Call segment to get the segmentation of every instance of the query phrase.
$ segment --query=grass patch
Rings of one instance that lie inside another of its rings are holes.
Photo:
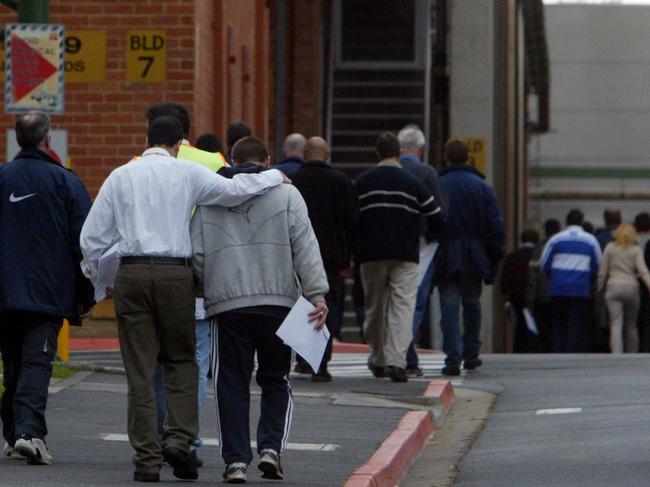
[[[64,379],[69,377],[73,375],[74,371],[69,368],[65,365],[60,363],[54,363],[53,366],[52,378]],[[0,395],[4,393],[4,389],[2,377],[3,367],[0,361]]]

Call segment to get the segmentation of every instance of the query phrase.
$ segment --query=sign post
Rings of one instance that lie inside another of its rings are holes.
[[[39,110],[49,113],[64,113],[64,29],[62,25],[52,24],[7,24],[5,31],[5,112],[10,113],[20,113],[31,110]]]

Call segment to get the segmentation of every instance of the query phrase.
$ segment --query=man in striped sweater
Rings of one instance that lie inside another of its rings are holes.
[[[553,302],[552,349],[553,353],[579,353],[588,309],[588,300],[592,293],[602,255],[599,243],[594,236],[584,231],[581,226],[584,218],[582,211],[574,209],[568,213],[566,221],[567,229],[553,236],[545,246],[539,265],[549,277],[548,293]]]
[[[371,350],[367,365],[376,377],[389,376],[394,382],[406,382],[406,352],[413,337],[412,322],[418,285],[419,237],[420,215],[427,216],[427,240],[431,241],[437,237],[444,223],[444,215],[440,207],[422,181],[404,170],[400,164],[400,145],[396,136],[391,133],[385,133],[378,138],[376,146],[379,164],[358,177],[355,184],[359,202],[359,216],[356,261],[360,266],[365,296],[366,319],[364,325],[364,334]]]

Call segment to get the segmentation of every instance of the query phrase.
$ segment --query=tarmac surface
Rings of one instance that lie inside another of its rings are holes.
[[[459,457],[447,460],[446,470],[456,473],[454,487],[531,487],[542,486],[565,487],[647,487],[650,483],[650,355],[640,355],[535,355],[486,356],[480,372],[468,374],[462,379],[462,387],[498,394],[490,416],[477,429],[478,438],[472,443],[474,436],[458,425],[454,429],[464,432],[466,448],[459,448]],[[452,484],[436,473],[434,451],[450,447],[443,440],[434,442],[422,454],[401,487],[441,487]],[[456,400],[454,414],[464,407],[463,401]],[[466,417],[467,422],[474,421],[475,417]]]
[[[286,480],[277,485],[330,487],[343,485],[351,473],[368,459],[391,432],[410,407],[420,408],[407,403],[410,398],[420,398],[432,377],[439,376],[439,368],[426,370],[428,377],[402,384],[393,383],[386,379],[374,379],[365,366],[365,354],[343,354],[334,358],[342,363],[334,369],[334,381],[327,384],[312,384],[307,376],[292,375],[295,409],[289,445],[282,458]],[[126,383],[123,375],[85,372],[76,377],[77,383],[50,395],[47,415],[49,431],[47,443],[55,462],[49,466],[28,466],[21,460],[0,459],[0,486],[133,486],[132,450],[126,439]],[[220,482],[224,466],[216,444],[216,425],[214,401],[211,393],[201,419],[201,434],[210,444],[199,449],[206,465],[199,472],[199,484]],[[255,423],[259,414],[259,390],[253,382],[251,408],[251,429],[253,440],[255,436]],[[249,468],[249,485],[272,485],[259,477],[255,461]],[[162,467],[161,482],[175,482],[170,467]],[[440,356],[425,357],[427,363],[439,363]],[[107,361],[119,359],[115,352],[106,352]],[[73,360],[78,360],[81,354],[73,354]],[[61,382],[53,387],[60,388]]]

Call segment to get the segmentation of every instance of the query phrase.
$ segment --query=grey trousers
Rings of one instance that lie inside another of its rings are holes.
[[[638,353],[639,347],[639,342],[637,325],[637,321],[640,305],[640,296],[638,283],[631,284],[624,283],[608,282],[605,295],[605,299],[610,318],[610,348],[612,353]],[[623,340],[623,332],[625,335],[625,340]]]
[[[365,302],[364,336],[371,349],[369,360],[376,366],[393,366],[405,369],[407,350],[413,338],[412,323],[415,307],[418,284],[418,267],[417,263],[394,260],[386,260],[361,264],[360,271],[363,283]]]
[[[138,472],[156,472],[161,469],[163,448],[175,447],[187,452],[198,433],[198,371],[195,359],[195,321],[192,271],[189,267],[170,265],[129,264],[120,267],[115,284],[114,296],[120,346],[126,374],[128,389],[128,429],[129,441],[135,450],[134,463]],[[157,430],[157,415],[154,390],[154,373],[158,362],[162,365],[167,411],[162,447]]]

